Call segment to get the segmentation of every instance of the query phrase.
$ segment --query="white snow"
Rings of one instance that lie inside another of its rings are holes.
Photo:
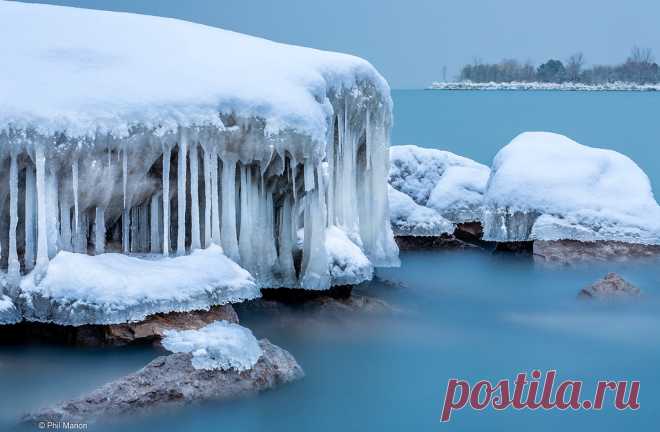
[[[213,124],[221,126],[217,112],[234,113],[246,118],[259,117],[267,121],[266,130],[275,133],[287,129],[295,129],[310,136],[319,143],[325,141],[327,118],[332,109],[326,95],[331,89],[350,88],[360,79],[373,83],[383,95],[389,94],[387,83],[367,61],[353,56],[287,45],[216,28],[169,18],[3,1],[0,5],[0,40],[12,42],[0,44],[3,66],[0,70],[0,131],[10,126],[21,129],[34,128],[45,136],[64,131],[70,137],[96,134],[100,129],[117,137],[128,136],[130,125],[164,128],[173,132],[180,126]]]
[[[217,369],[224,370],[234,369],[238,371],[250,370],[257,362],[263,353],[257,340],[249,329],[236,324],[225,321],[217,321],[198,330],[167,330],[161,342],[164,348],[175,353],[192,353],[192,364],[195,369],[213,370]]]
[[[61,251],[51,262],[43,279],[35,284],[33,274],[26,275],[22,280],[20,301],[24,302],[26,319],[67,325],[98,324],[110,324],[142,320],[148,315],[161,312],[207,309],[213,305],[237,302],[258,297],[260,293],[250,274],[225,256],[219,246],[213,245],[206,249],[197,250],[189,255],[170,258],[154,255],[143,258],[115,253],[108,253],[95,256]]]
[[[0,324],[12,324],[17,322],[21,320],[21,316],[18,310],[12,301],[10,297],[0,294]]]
[[[523,90],[528,91],[660,91],[660,84],[640,84],[629,82],[615,82],[599,84],[589,84],[569,82],[559,83],[533,82],[480,82],[463,81],[459,82],[433,82],[429,89],[438,90],[510,90],[519,91]]]
[[[443,234],[452,234],[455,227],[453,223],[443,217],[433,209],[416,204],[411,197],[389,186],[389,197],[390,219],[394,234],[400,236],[439,236]]]
[[[331,226],[326,229],[326,238],[325,243],[328,256],[329,270],[333,285],[338,285],[357,284],[372,279],[374,269],[373,265],[358,246],[353,242],[343,230],[335,226]]]
[[[390,163],[389,184],[397,190],[411,197],[417,204],[432,208],[445,218],[454,223],[474,221],[480,220],[483,195],[490,171],[488,167],[465,157],[459,156],[447,151],[419,147],[412,145],[403,145],[390,147]]]
[[[485,207],[484,220],[484,239],[500,241],[576,239],[581,240],[611,240],[655,244],[660,243],[660,207],[654,197],[648,177],[631,159],[615,151],[584,146],[562,135],[545,132],[526,132],[516,137],[496,155],[484,200]]]

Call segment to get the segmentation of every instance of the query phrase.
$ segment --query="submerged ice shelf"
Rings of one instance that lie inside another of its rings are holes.
[[[25,299],[47,297],[55,304],[76,299],[58,296],[47,286],[59,277],[58,268],[85,261],[85,254],[103,257],[105,253],[185,255],[203,248],[206,254],[215,254],[214,244],[230,259],[251,273],[258,287],[296,287],[324,290],[335,284],[356,283],[371,277],[373,266],[398,264],[398,251],[389,225],[387,187],[389,135],[392,105],[387,83],[367,61],[351,56],[280,44],[219,29],[176,20],[146,16],[0,1],[0,38],[19,42],[0,46],[6,66],[0,69],[0,194],[9,198],[0,209],[0,266],[6,269],[6,294],[35,306]],[[108,255],[118,272],[134,258]],[[99,259],[88,262],[102,274],[108,270],[110,263]],[[157,301],[150,303],[158,313],[173,308]],[[41,314],[32,308],[26,315],[38,320]],[[88,291],[75,293],[82,298],[94,288],[87,285]],[[298,230],[305,232],[299,249]],[[177,266],[174,259],[157,263]],[[96,316],[97,323],[112,318]],[[36,30],[25,35],[26,26]]]

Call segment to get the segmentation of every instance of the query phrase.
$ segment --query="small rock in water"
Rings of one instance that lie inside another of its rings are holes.
[[[136,373],[119,379],[75,400],[65,402],[37,412],[28,414],[22,419],[26,422],[91,422],[97,419],[110,419],[114,417],[141,413],[156,408],[185,405],[196,401],[211,400],[225,400],[253,394],[304,377],[304,372],[290,353],[262,338],[259,344],[264,353],[252,369],[241,372],[234,370],[211,370],[195,369],[191,361],[192,355],[188,353],[178,353],[157,358]]]
[[[638,297],[641,293],[640,289],[631,284],[625,280],[619,275],[615,273],[608,273],[604,278],[589,286],[581,290],[577,298],[593,299],[604,299],[624,297]]]

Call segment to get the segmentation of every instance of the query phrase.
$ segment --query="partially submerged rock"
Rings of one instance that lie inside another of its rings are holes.
[[[593,262],[619,262],[643,258],[651,258],[660,256],[660,246],[611,241],[600,241],[590,242],[573,240],[542,241],[538,240],[533,242],[533,254],[535,262],[554,265],[569,265]]]
[[[396,236],[395,239],[400,250],[426,250],[449,249],[476,249],[478,246],[460,239],[452,235],[446,234],[438,236]]]
[[[243,372],[239,372],[233,369],[228,371],[195,369],[191,362],[192,354],[180,353],[159,357],[137,372],[106,385],[78,399],[66,402],[26,415],[24,420],[28,422],[53,421],[88,422],[96,419],[138,414],[157,408],[186,405],[193,402],[209,400],[226,400],[250,395],[303,377],[303,371],[291,354],[263,338],[258,342],[264,353],[253,368]]]
[[[608,299],[628,297],[638,297],[641,293],[640,289],[631,284],[625,280],[619,275],[615,273],[608,273],[604,278],[589,286],[581,290],[577,297],[587,299]]]

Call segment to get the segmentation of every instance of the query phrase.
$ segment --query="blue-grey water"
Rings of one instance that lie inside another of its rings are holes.
[[[149,431],[154,430],[193,431],[500,431],[525,430],[548,431],[629,430],[654,431],[660,423],[660,319],[660,262],[647,262],[548,269],[536,266],[527,258],[479,252],[435,251],[401,253],[402,268],[378,270],[378,280],[357,289],[362,294],[380,297],[401,311],[381,316],[352,315],[341,318],[318,318],[301,312],[277,319],[254,312],[242,315],[242,324],[293,353],[307,374],[303,380],[253,397],[228,403],[209,403],[120,421],[110,425],[90,425],[89,430]],[[618,149],[633,157],[658,183],[660,125],[653,121],[660,95],[635,93],[555,93],[394,91],[395,115],[394,144],[414,144],[442,148],[488,163],[499,147],[523,130],[549,130],[564,133],[585,144]],[[99,350],[69,348],[0,346],[0,431],[22,412],[76,395],[135,370],[162,352],[151,347]],[[455,413],[448,424],[438,422],[448,378],[500,380],[531,369],[557,369],[559,379],[581,379],[590,393],[597,379],[641,380],[640,410],[619,412],[612,407],[610,397],[602,411],[474,411],[466,409]],[[610,271],[617,271],[645,292],[639,301],[600,304],[575,299],[579,290]]]

